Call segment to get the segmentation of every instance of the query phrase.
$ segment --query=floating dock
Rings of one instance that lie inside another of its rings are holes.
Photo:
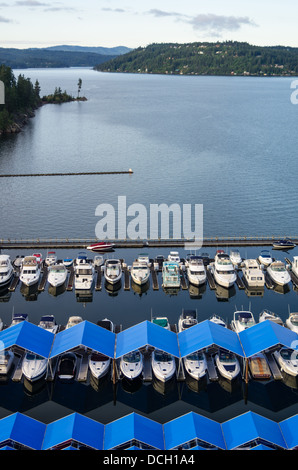
[[[38,286],[38,291],[44,291],[46,283],[47,283],[48,270],[46,266],[43,267],[43,273],[40,282]]]
[[[73,287],[74,279],[75,271],[74,273],[74,269],[75,268],[71,267],[67,270],[69,271],[69,275],[66,289],[68,291],[72,291]]]
[[[96,278],[95,289],[96,291],[100,291],[102,288],[102,273],[100,265],[98,268],[97,266],[95,270],[96,272]]]
[[[10,285],[8,289],[10,292],[14,292],[15,291],[17,286],[19,282],[19,275],[16,273],[14,273],[14,276]]]
[[[156,270],[155,270],[152,265],[151,270],[152,284],[153,290],[159,290],[158,277]]]
[[[215,290],[216,288],[215,280],[214,279],[213,275],[209,269],[206,270],[207,279],[209,286],[211,290]]]

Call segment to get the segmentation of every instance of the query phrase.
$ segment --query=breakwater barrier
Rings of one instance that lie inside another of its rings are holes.
[[[61,173],[63,172],[51,173],[42,173],[20,174],[2,174],[1,173],[0,178],[6,178],[27,177],[37,177],[58,176],[79,176],[102,175],[106,175],[127,174],[133,174],[133,172],[130,168],[128,171],[114,171],[92,172],[67,172]]]

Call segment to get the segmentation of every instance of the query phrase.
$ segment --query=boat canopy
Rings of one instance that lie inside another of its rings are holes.
[[[287,446],[278,423],[253,412],[250,411],[223,423],[222,422],[222,427],[228,451],[256,440],[262,440],[262,444],[269,445],[274,445],[283,448],[287,448]]]
[[[55,335],[54,341],[50,357],[54,357],[79,346],[84,346],[109,357],[114,357],[115,337],[115,333],[107,330],[95,324],[88,321],[84,321],[60,332]]]
[[[41,450],[45,431],[46,429],[46,424],[20,413],[16,412],[0,420],[0,443],[8,441],[12,444],[15,444],[24,448],[29,448],[33,450]]]
[[[164,450],[164,446],[163,425],[150,419],[134,413],[134,412],[110,423],[105,426],[104,447],[105,450],[110,449],[114,449],[131,441],[136,441],[154,449]]]
[[[116,354],[115,358],[118,358],[128,353],[146,346],[151,346],[179,358],[179,352],[177,334],[160,326],[148,321],[144,321],[117,334],[116,350]]]
[[[297,432],[298,422],[298,414],[294,415],[294,416],[290,417],[279,423],[282,433],[287,443],[288,448],[291,449],[295,449],[298,445],[298,436]]]
[[[200,446],[204,448],[203,442],[209,446],[213,446],[220,449],[225,449],[226,447],[220,423],[193,412],[191,412],[164,424],[164,429],[165,445],[166,449],[174,449],[181,446],[186,445],[192,441],[196,440],[200,441]]]
[[[78,413],[73,413],[47,425],[42,446],[42,450],[49,450],[66,442],[71,441],[88,447],[92,449],[99,450],[103,450],[104,430],[104,425],[96,421]]]
[[[54,334],[34,324],[27,321],[23,321],[0,332],[0,343],[2,350],[10,348],[13,346],[17,346],[21,348],[29,351],[45,358],[48,358],[49,356],[54,338]]]

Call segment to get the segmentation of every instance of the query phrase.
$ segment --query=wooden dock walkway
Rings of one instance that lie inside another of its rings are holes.
[[[20,382],[22,378],[22,364],[24,357],[25,353],[23,352],[21,353],[15,354],[14,362],[15,368],[12,375],[12,381],[16,382]]]
[[[14,276],[10,285],[8,289],[11,292],[15,292],[17,286],[19,282],[19,275],[18,273],[14,273]]]
[[[129,291],[130,289],[130,273],[128,268],[126,267],[123,268],[124,276],[124,289],[125,291]]]
[[[89,368],[88,365],[89,354],[85,353],[80,357],[79,363],[79,367],[78,365],[76,380],[80,382],[86,382],[87,380]]]
[[[211,381],[217,381],[218,379],[218,377],[216,369],[212,356],[208,354],[206,354],[207,370],[210,382]]]
[[[215,290],[216,288],[215,280],[214,279],[213,275],[209,269],[207,267],[206,271],[207,279],[209,286],[211,290]]]
[[[241,277],[240,277],[238,272],[236,272],[236,283],[239,289],[245,289],[245,286],[243,281]]]
[[[74,280],[74,276],[75,274],[73,266],[72,266],[67,270],[69,271],[69,275],[66,289],[68,291],[72,291],[73,287]]]
[[[48,271],[47,267],[45,266],[43,266],[43,270],[42,277],[38,286],[38,290],[39,292],[44,291],[46,283],[47,283]]]
[[[181,280],[181,284],[182,290],[187,290],[188,288],[188,286],[185,275],[182,269],[180,270]]]
[[[152,265],[151,270],[152,284],[153,290],[159,290],[158,277],[158,275],[156,271]]]
[[[268,352],[264,354],[266,355],[265,356],[267,361],[273,377],[276,380],[282,380],[282,378],[283,378],[280,370],[272,354]]]
[[[95,289],[96,291],[100,291],[102,288],[102,273],[101,266],[97,266],[95,270],[96,272],[96,276]]]

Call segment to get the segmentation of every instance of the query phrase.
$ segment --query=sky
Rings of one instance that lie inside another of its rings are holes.
[[[298,3],[293,0],[152,0],[65,0],[58,1],[44,0],[0,0],[0,47],[13,47],[21,49],[31,47],[43,47],[66,44],[71,45],[113,47],[122,45],[133,48],[150,44],[170,42],[183,43],[201,41],[244,41],[255,45],[264,46],[278,45],[298,47],[298,37],[297,33]]]

